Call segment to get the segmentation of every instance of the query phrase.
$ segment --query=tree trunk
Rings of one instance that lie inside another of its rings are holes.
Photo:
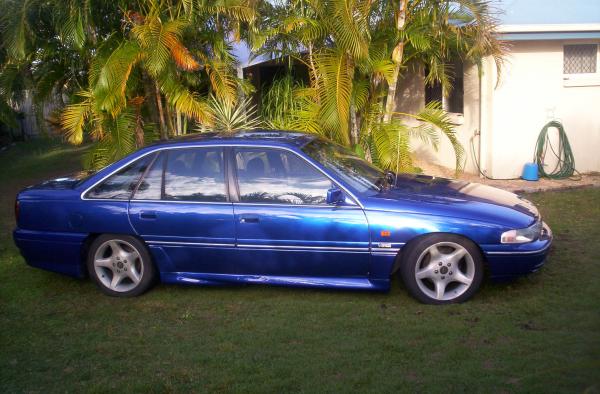
[[[176,113],[176,135],[182,135],[182,118],[181,114],[179,110],[177,110]]]
[[[350,113],[351,131],[350,129],[351,135],[351,143],[353,147],[359,143],[359,132],[357,118],[356,109],[354,104],[353,101],[350,105]]]
[[[160,127],[160,136],[161,140],[165,140],[168,139],[163,109],[162,100],[159,87],[157,82],[155,82],[155,91],[157,107],[159,113]]]
[[[308,46],[309,52],[309,56],[310,70],[313,76],[314,81],[316,90],[318,91],[319,89],[319,75],[316,69],[316,67],[314,61],[313,48],[313,44],[309,42]],[[319,95],[317,93],[317,100],[320,101]]]
[[[395,102],[396,90],[399,76],[400,68],[400,64],[396,64],[394,69],[394,73],[390,85],[388,86],[388,90],[385,107],[385,112],[383,118],[384,123],[389,123],[391,120],[392,114],[395,109]]]
[[[136,119],[135,136],[136,148],[140,148],[144,146],[144,139],[143,120],[141,114],[141,110],[138,108],[136,112]]]
[[[398,80],[403,57],[404,41],[402,40],[397,43],[392,55],[392,59],[395,64],[394,73],[388,88],[388,92],[386,100],[385,112],[383,121],[388,124],[391,120],[393,112],[395,108],[395,97]],[[407,0],[399,0],[399,5],[396,16],[396,27],[399,32],[403,30],[406,22],[406,14]]]
[[[168,127],[168,136],[173,136],[175,133],[175,129],[173,119],[174,118],[169,105],[165,103],[165,110]]]

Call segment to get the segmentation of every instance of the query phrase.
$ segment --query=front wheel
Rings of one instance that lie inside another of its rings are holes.
[[[403,255],[400,271],[401,276],[409,292],[418,300],[427,304],[443,304],[463,302],[471,297],[480,287],[483,277],[484,264],[481,253],[475,244],[466,238],[451,234],[433,234],[424,237],[411,244]]]
[[[156,275],[149,252],[143,243],[135,237],[109,234],[100,236],[93,241],[89,249],[87,264],[89,275],[96,283],[102,292],[110,296],[123,297],[133,297],[141,294],[150,288]]]

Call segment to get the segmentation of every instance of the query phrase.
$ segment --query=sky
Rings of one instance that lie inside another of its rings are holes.
[[[592,23],[600,23],[600,0],[495,0],[496,6],[501,12],[498,16],[502,24],[561,24]]]

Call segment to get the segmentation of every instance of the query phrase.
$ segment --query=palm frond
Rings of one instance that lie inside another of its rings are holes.
[[[220,14],[238,20],[245,22],[252,22],[256,17],[256,11],[255,7],[245,4],[247,2],[241,1],[217,2],[221,4],[207,5],[205,1],[201,0],[198,0],[198,6],[195,11],[200,15],[218,15]]]
[[[17,126],[16,113],[12,107],[8,104],[2,96],[0,96],[0,124],[4,124],[12,128],[16,128]]]
[[[80,145],[83,141],[83,130],[87,120],[88,120],[92,113],[92,107],[93,103],[92,96],[92,92],[88,91],[82,91],[76,94],[84,100],[67,105],[60,115],[60,123],[68,142],[73,144]]]
[[[349,111],[353,84],[354,68],[346,55],[338,52],[328,51],[315,56],[315,62],[323,82],[319,88],[319,92],[320,101],[322,105],[320,113],[321,122],[331,135],[331,137],[343,144],[348,145],[350,141],[349,130]]]
[[[367,57],[369,52],[368,43],[368,37],[367,16],[364,9],[355,7],[355,1],[349,0],[332,0],[331,5],[332,9],[329,10],[332,14],[330,21],[336,43],[339,49],[349,52],[355,59],[359,60]]]
[[[432,126],[446,137],[452,146],[455,153],[455,170],[458,174],[462,169],[462,165],[465,152],[463,147],[458,140],[456,133],[455,126],[452,122],[447,112],[442,109],[440,102],[432,102],[427,105],[421,111],[416,114],[416,118],[428,125],[424,128],[414,130],[429,135],[428,139],[431,139],[431,135],[435,132],[430,127]],[[436,148],[438,139],[432,140]]]
[[[160,89],[165,95],[166,99],[171,106],[182,113],[195,119],[199,122],[208,126],[212,124],[212,119],[210,109],[204,100],[196,93],[192,92],[186,87],[176,80],[174,76],[170,73],[165,73],[159,77]]]
[[[69,45],[74,45],[77,49],[81,49],[84,44],[86,39],[83,21],[83,17],[80,9],[74,7],[69,14],[62,23],[62,26],[60,30],[60,36],[63,42]]]
[[[235,77],[231,68],[227,63],[218,59],[207,59],[205,66],[206,71],[209,77],[213,94],[223,101],[234,103],[237,98],[237,78]]]
[[[140,59],[142,55],[139,45],[134,41],[125,41],[114,50],[106,60],[100,70],[93,90],[97,108],[101,111],[107,111],[115,117],[126,105],[126,99],[125,92],[130,75],[133,67]]]
[[[105,131],[103,136],[84,157],[84,166],[89,169],[99,169],[131,153],[136,149],[135,136],[135,128],[136,118],[133,109],[129,108],[120,113],[114,118],[108,118],[104,120],[102,127]]]
[[[28,14],[32,0],[24,0],[21,2],[5,2],[3,5],[3,14],[0,18],[2,27],[3,46],[6,50],[8,54],[12,59],[21,60],[26,57],[27,33],[29,29]]]
[[[145,53],[145,60],[146,68],[152,76],[156,77],[165,69],[172,58],[181,63],[176,63],[184,69],[191,70],[199,68],[199,64],[193,59],[185,47],[181,44],[179,40],[184,29],[188,25],[189,21],[180,19],[167,21],[163,23],[159,15],[150,15],[145,18],[145,23],[132,27],[132,33],[143,49]]]

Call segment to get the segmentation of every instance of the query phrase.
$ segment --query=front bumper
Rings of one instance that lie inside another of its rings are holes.
[[[544,265],[553,241],[553,235],[547,224],[543,222],[543,232],[539,239],[530,243],[514,245],[503,244],[483,246],[484,252],[490,273],[490,277],[495,280],[511,279],[515,277],[528,274],[537,271]]]

